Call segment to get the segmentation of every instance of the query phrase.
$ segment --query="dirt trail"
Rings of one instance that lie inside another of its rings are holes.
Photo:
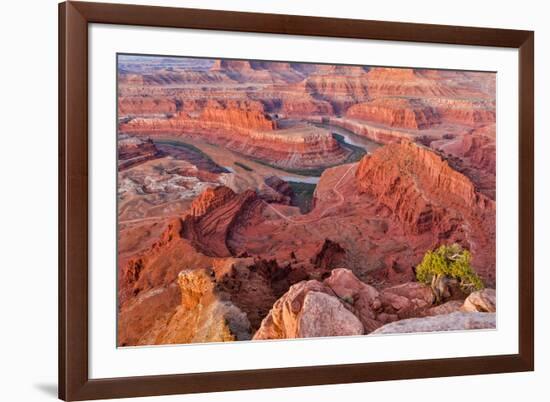
[[[284,214],[271,205],[272,204],[265,203],[267,206],[269,208],[279,216],[288,222],[294,224],[304,224],[313,223],[318,221],[324,218],[328,213],[330,211],[341,206],[344,202],[344,197],[338,189],[338,187],[343,181],[350,171],[354,169],[358,165],[352,164],[347,170],[340,178],[332,190],[336,194],[339,199],[337,203],[323,211],[319,217],[304,220],[299,218],[295,219]]]

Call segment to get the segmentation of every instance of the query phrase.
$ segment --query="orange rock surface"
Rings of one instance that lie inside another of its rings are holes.
[[[396,99],[380,98],[369,102],[356,104],[347,109],[346,116],[353,118],[384,124],[391,127],[398,127],[414,129],[423,129],[440,123],[440,118],[435,110],[425,105],[423,105],[421,101],[401,98]]]

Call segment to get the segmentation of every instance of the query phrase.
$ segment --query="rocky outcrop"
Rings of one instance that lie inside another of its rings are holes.
[[[180,146],[155,143],[155,147],[162,153],[160,156],[134,163],[118,170],[118,185],[117,192],[120,229],[122,243],[135,244],[140,249],[147,245],[138,246],[131,238],[148,238],[150,234],[157,233],[164,224],[165,216],[172,217],[187,209],[193,200],[206,189],[227,183],[230,177],[227,170],[221,167],[199,152]],[[119,160],[119,164],[134,162],[136,158],[125,160]],[[158,216],[157,222],[150,218]]]
[[[435,303],[435,298],[431,288],[423,284],[416,282],[409,282],[404,284],[391,287],[385,289],[380,292],[379,302],[382,308],[383,321],[405,318],[413,316],[421,315],[423,311],[431,307]]]
[[[449,162],[452,167],[469,177],[481,192],[494,200],[496,195],[496,128],[494,124],[490,124],[483,127],[472,130],[460,136],[435,141],[430,144],[430,146],[440,152]]]
[[[136,115],[160,115],[162,116],[168,114],[177,112],[177,105],[176,100],[164,97],[127,96],[119,98],[118,103],[119,116]]]
[[[305,83],[301,83],[302,88],[295,86],[288,91],[284,88],[272,92],[269,98],[264,97],[263,101],[273,112],[285,117],[293,118],[297,118],[314,115],[321,116],[333,115],[335,113],[333,105],[329,102],[325,100],[316,98],[307,92],[305,88]]]
[[[445,331],[455,331],[477,329],[492,329],[496,328],[496,315],[493,313],[482,313],[476,312],[472,313],[464,312],[454,312],[449,314],[437,315],[432,317],[414,318],[406,319],[387,324],[372,332],[371,335],[406,333],[436,332]]]
[[[228,296],[217,289],[213,271],[206,269],[200,269],[189,271],[182,271],[177,278],[181,294],[181,305],[177,309],[166,325],[159,329],[155,328],[150,331],[156,335],[155,344],[188,343],[221,342],[250,339],[250,324],[245,313],[240,310],[230,301]]]
[[[168,321],[180,304],[181,298],[179,289],[177,285],[178,275],[182,270],[212,266],[214,259],[197,252],[195,248],[181,236],[182,222],[179,218],[171,221],[156,241],[148,248],[127,259],[119,258],[119,265],[118,298],[119,303],[118,320],[118,345],[132,345],[155,344],[155,328],[161,328],[166,325]]]
[[[260,102],[244,100],[209,100],[203,103],[183,104],[184,110],[168,118],[156,117],[150,117],[134,118],[125,123],[120,124],[120,131],[125,132],[176,132],[184,130],[215,130],[238,134],[256,130],[261,131],[267,131],[275,129],[275,123],[266,115]]]
[[[308,293],[304,299],[300,318],[298,323],[296,335],[297,338],[325,337],[330,336],[362,335],[364,332],[363,326],[358,318],[345,308],[341,302],[336,298],[325,293],[312,291]]]
[[[210,70],[212,72],[220,72],[225,74],[232,79],[243,83],[247,82],[279,84],[284,83],[296,82],[304,78],[304,73],[298,69],[294,69],[290,63],[282,62],[253,61],[241,60],[219,59],[215,61]]]
[[[120,125],[121,132],[144,135],[171,135],[189,137],[216,143],[253,159],[263,161],[276,166],[298,169],[317,168],[321,166],[329,166],[345,161],[351,152],[346,148],[342,147],[329,131],[307,124],[302,124],[286,129],[276,129],[276,125],[264,112],[260,103],[230,101],[214,104],[209,100],[210,106],[206,105],[197,116],[182,112],[170,118],[135,118]]]
[[[218,126],[225,127],[230,130],[234,127],[240,127],[252,130],[267,131],[275,129],[275,122],[271,120],[263,113],[263,109],[259,103],[249,102],[239,102],[233,101],[219,102],[209,101],[202,111],[199,117],[200,124],[208,123],[214,127]]]
[[[278,300],[262,323],[259,329],[252,338],[256,340],[267,339],[279,339],[313,337],[351,335],[359,335],[364,333],[363,326],[357,317],[352,314],[334,295],[328,287],[317,281],[313,280],[301,282],[290,287],[289,291]]]
[[[270,176],[264,179],[264,185],[259,188],[258,194],[261,198],[267,202],[271,203],[275,203],[287,205],[290,205],[294,196],[294,193],[290,185],[285,181],[276,176]]]
[[[183,220],[182,236],[190,241],[196,249],[207,255],[217,257],[227,257],[235,255],[229,243],[233,230],[239,225],[246,225],[255,216],[259,216],[263,207],[262,203],[254,191],[248,190],[239,194],[234,193],[231,189],[222,186],[215,189],[208,189],[194,202],[191,209],[192,213]]]
[[[325,269],[331,269],[336,267],[342,263],[345,255],[345,251],[338,243],[334,242],[329,239],[325,239],[325,240],[316,253],[311,262],[316,268]]]
[[[367,73],[365,69],[361,67],[347,66],[320,66],[315,73],[308,77],[304,82],[299,84],[306,92],[311,94],[315,99],[321,99],[330,103],[335,113],[338,114],[343,113],[351,104],[369,99],[369,94],[368,83],[366,79]]]
[[[253,339],[279,339],[312,336],[324,336],[353,335],[359,333],[371,333],[384,324],[407,317],[423,315],[432,305],[434,298],[429,287],[416,283],[386,289],[380,292],[373,287],[361,281],[349,269],[337,268],[322,282],[316,280],[302,281],[292,286],[273,306],[256,333]],[[306,299],[315,292],[313,300],[307,306]],[[313,308],[314,302],[318,302],[317,306]],[[356,324],[357,319],[362,327]],[[303,329],[306,322],[307,330]]]
[[[254,159],[267,162],[272,165],[288,169],[316,169],[344,162],[350,154],[349,149],[342,147],[329,131],[309,124],[300,124],[293,127],[269,132],[255,133],[241,143],[235,142],[231,145],[232,149],[242,154],[250,155]]]
[[[466,177],[455,171],[437,155],[429,150],[411,143],[404,142],[399,144],[391,144],[380,149],[371,156],[364,157],[359,165],[356,175],[360,191],[367,192],[377,197],[379,201],[392,210],[394,216],[402,222],[411,233],[420,233],[430,230],[444,219],[448,219],[454,208],[470,216],[469,211],[494,212],[494,203],[483,195],[476,193],[474,186]]]
[[[230,200],[235,197],[235,193],[229,188],[224,186],[207,189],[198,196],[192,203],[190,208],[191,214],[195,217],[200,217],[213,210],[221,206]]]
[[[163,154],[157,148],[151,139],[142,139],[135,137],[122,135],[118,137],[117,147],[118,153],[118,166],[119,170],[124,170],[130,167],[149,160],[155,159],[161,156]]]
[[[466,177],[455,171],[437,155],[429,150],[411,143],[404,142],[399,144],[390,144],[380,149],[372,155],[364,157],[360,163],[356,175],[360,191],[367,192],[378,197],[379,201],[392,210],[394,216],[406,225],[409,231],[416,233],[421,233],[432,229],[434,225],[443,220],[443,209],[438,205],[445,205],[446,212],[453,208],[466,211],[471,209],[494,210],[494,203],[485,197],[476,193],[474,186]]]
[[[496,312],[496,293],[494,289],[487,288],[482,290],[471,293],[466,299],[462,307],[462,310],[468,312]]]
[[[382,308],[382,303],[379,292],[373,287],[359,280],[349,269],[339,268],[333,270],[328,278],[324,282],[340,299],[348,303],[348,307],[359,319],[363,325],[366,333],[370,333],[382,325],[378,318]]]
[[[119,332],[118,345],[130,345],[219,341],[245,339],[257,329],[273,304],[289,287],[291,283],[305,279],[299,273],[291,271],[289,267],[279,265],[277,261],[248,258],[212,258],[197,252],[180,234],[181,226],[170,226],[148,252],[129,260],[123,282],[119,282],[119,293],[126,292],[130,297],[120,297],[120,309],[118,317]],[[183,272],[173,272],[179,267]]]
[[[193,85],[200,84],[233,84],[236,82],[226,75],[214,72],[198,71],[187,70],[171,71],[161,69],[151,73],[140,74],[136,73],[125,73],[119,74],[119,85],[123,87],[159,87],[175,85],[182,85],[189,84]],[[120,110],[125,113],[126,109]]]
[[[370,69],[367,74],[366,79],[368,83],[368,90],[371,97],[396,96],[425,97],[457,97],[457,90],[451,85],[446,85],[437,80],[435,80],[422,74],[421,70],[406,68],[392,68],[376,67]]]
[[[494,267],[495,237],[495,204],[491,199],[477,192],[471,181],[465,176],[454,170],[436,154],[428,149],[408,142],[397,144],[390,144],[363,158],[357,168],[356,177],[358,190],[373,197],[381,210],[386,210],[391,217],[399,222],[406,234],[413,236],[427,235],[432,236],[439,242],[458,242],[473,252],[475,266],[487,280]]]
[[[495,123],[496,117],[495,105],[493,101],[478,101],[462,99],[442,98],[440,99],[430,99],[428,102],[437,112],[441,117],[442,121],[449,123],[457,123],[474,126],[481,124]]]
[[[165,267],[169,269],[162,272],[156,272],[156,262],[160,262],[163,252],[167,249],[172,248],[173,243],[178,243],[181,238],[182,221],[178,218],[169,222],[166,228],[159,237],[146,251],[126,260],[123,265],[119,262],[121,279],[118,284],[119,301],[123,302],[131,296],[140,294],[140,292],[149,290],[156,285],[169,285],[172,279],[173,281],[177,274],[177,268]],[[161,276],[167,276],[166,281],[160,280]],[[185,250],[190,248],[188,247],[181,247]]]
[[[436,111],[432,108],[423,104],[420,100],[416,99],[392,98],[379,98],[368,102],[356,104],[347,109],[346,116],[353,118],[386,125],[392,127],[396,127],[414,129],[425,129],[440,123],[440,118]]]
[[[293,194],[293,191],[289,184],[285,181],[276,176],[269,176],[264,179],[265,184],[272,188],[274,190],[282,195],[287,197],[292,198]]]

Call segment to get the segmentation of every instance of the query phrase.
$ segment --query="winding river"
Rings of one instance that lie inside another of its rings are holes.
[[[344,138],[346,144],[352,145],[354,146],[363,148],[367,153],[371,153],[382,145],[365,137],[357,135],[350,131],[341,127],[330,124],[324,123],[314,123],[315,126],[323,128],[327,130]]]
[[[330,131],[331,133],[336,134],[341,138],[339,140],[346,144],[364,149],[366,153],[371,153],[382,145],[378,143],[362,136],[357,135],[348,130],[338,126],[326,123],[310,123],[316,126]],[[312,184],[318,184],[320,177],[318,176],[282,176],[281,179],[288,181]]]
[[[338,136],[338,140],[345,145],[358,148],[362,148],[366,153],[370,153],[382,145],[364,137],[359,136],[348,130],[338,126],[326,123],[309,123],[319,127],[325,129]],[[304,183],[309,184],[318,184],[320,177],[318,176],[313,176],[301,175],[291,172],[287,175],[279,175],[280,178],[288,182]],[[163,143],[169,142],[171,146],[176,146],[188,148],[193,141],[186,142],[185,140],[180,139],[167,141],[158,139],[154,142]],[[222,166],[228,171],[235,172],[234,168],[230,166]],[[222,150],[222,148],[210,143],[210,145]],[[240,155],[244,159],[249,159],[244,155]],[[285,169],[278,168],[281,172]],[[286,124],[291,123],[287,121]]]

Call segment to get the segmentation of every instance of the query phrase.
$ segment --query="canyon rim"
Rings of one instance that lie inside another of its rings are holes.
[[[463,71],[119,54],[117,58],[117,202],[118,224],[117,255],[117,346],[131,346],[343,336],[496,328],[496,73]]]

